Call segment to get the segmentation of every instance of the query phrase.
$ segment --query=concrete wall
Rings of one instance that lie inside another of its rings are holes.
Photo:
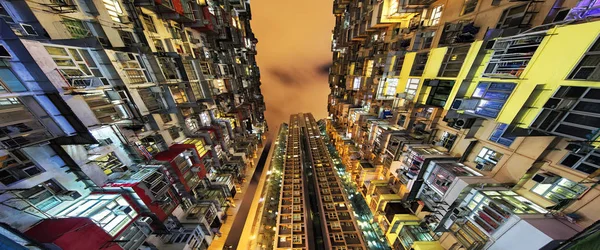
[[[75,181],[78,177],[71,173],[67,173],[67,168],[62,168],[65,164],[49,145],[40,145],[24,148],[23,151],[37,166],[43,167],[44,172],[32,177],[25,179],[14,184],[9,187],[0,184],[0,189],[8,189],[13,190],[28,189],[48,180],[53,179],[61,185],[64,189],[77,191],[83,196],[87,196],[90,192],[82,182]],[[0,220],[22,231],[27,229],[35,223],[47,217],[30,208],[26,210],[38,215],[36,216],[4,206],[0,206]],[[57,206],[46,212],[50,215],[55,214],[72,204],[75,201],[64,201]],[[5,201],[13,196],[7,193],[0,196],[0,200],[14,206],[22,207],[25,204],[19,200]]]

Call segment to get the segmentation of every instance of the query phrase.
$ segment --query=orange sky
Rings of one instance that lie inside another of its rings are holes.
[[[257,58],[261,73],[261,88],[267,106],[266,117],[270,128],[276,128],[281,122],[288,122],[290,114],[301,112],[312,112],[316,119],[327,117],[327,97],[329,93],[327,68],[331,63],[331,54],[330,50],[331,34],[335,20],[332,11],[332,0],[251,0],[252,16],[252,28],[259,42],[257,46],[258,53]]]

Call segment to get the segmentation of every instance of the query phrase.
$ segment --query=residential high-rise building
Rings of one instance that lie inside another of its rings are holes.
[[[330,72],[327,131],[353,182],[358,186],[374,216],[374,220],[385,233],[388,244],[395,249],[535,249],[556,245],[565,240],[574,245],[594,229],[580,233],[600,218],[594,210],[600,205],[598,179],[600,173],[599,126],[600,80],[594,52],[599,45],[600,27],[595,1],[517,1],[473,0],[462,1],[334,0],[333,10],[336,20],[332,41],[333,63]]]
[[[220,234],[221,219],[238,189],[247,167],[253,164],[254,155],[262,144],[262,134],[268,130],[264,117],[265,105],[260,90],[260,73],[255,60],[257,41],[250,26],[251,13],[249,1],[209,0],[137,0],[133,1],[111,0],[38,0],[0,1],[0,207],[0,220],[4,229],[0,235],[0,245],[8,245],[15,249],[26,249],[25,244],[51,244],[53,249],[207,249],[214,237]]]
[[[274,248],[279,249],[359,249],[368,249],[358,228],[356,219],[339,178],[335,172],[334,165],[321,136],[321,132],[312,114],[308,113],[301,113],[290,116],[290,121],[288,125],[287,141],[281,178],[283,182],[281,192]]]

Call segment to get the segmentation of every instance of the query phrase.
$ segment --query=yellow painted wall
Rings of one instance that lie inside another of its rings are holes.
[[[491,50],[480,65],[474,65],[477,69],[475,76],[470,85],[466,96],[470,96],[480,81],[517,83],[517,86],[496,119],[496,121],[509,124],[517,121],[522,127],[527,127],[535,118],[540,111],[540,109],[559,86],[563,85],[580,86],[599,86],[600,82],[565,80],[594,41],[600,32],[600,21],[557,27],[550,30],[519,79],[506,79],[481,77],[491,56]],[[516,121],[517,112],[525,107],[523,106],[535,89],[541,83],[545,91],[540,94],[536,101],[523,117]]]
[[[405,55],[401,71],[399,74],[399,82],[395,93],[399,93],[404,92],[407,82],[410,77],[409,74],[415,59],[416,53],[414,52],[410,52]],[[417,94],[418,92],[420,90],[417,90]]]
[[[444,250],[444,249],[438,241],[415,241],[412,246],[412,249],[417,250]]]
[[[576,66],[583,55],[593,43],[600,32],[600,22],[585,23],[554,28],[547,33],[551,34],[545,38],[532,61],[530,62],[531,68],[526,72],[525,79],[532,83],[545,83],[545,88],[549,91],[544,91],[533,105],[535,108],[529,109],[526,115],[519,121],[524,126],[528,126],[535,118],[549,97],[557,90],[560,85],[579,86],[600,86],[600,82],[565,80]]]

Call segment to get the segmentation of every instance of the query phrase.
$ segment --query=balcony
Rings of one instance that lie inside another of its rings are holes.
[[[462,43],[470,43],[474,41],[476,37],[479,32],[480,28],[474,25],[474,23],[470,21],[463,21],[455,23],[446,23],[444,27],[443,31],[440,37],[439,45],[448,45]]]
[[[534,55],[546,35],[546,31],[540,31],[527,34],[522,34],[511,37],[501,38],[497,39],[492,48],[493,53],[483,75],[484,77],[497,78],[520,78],[528,64]]]

